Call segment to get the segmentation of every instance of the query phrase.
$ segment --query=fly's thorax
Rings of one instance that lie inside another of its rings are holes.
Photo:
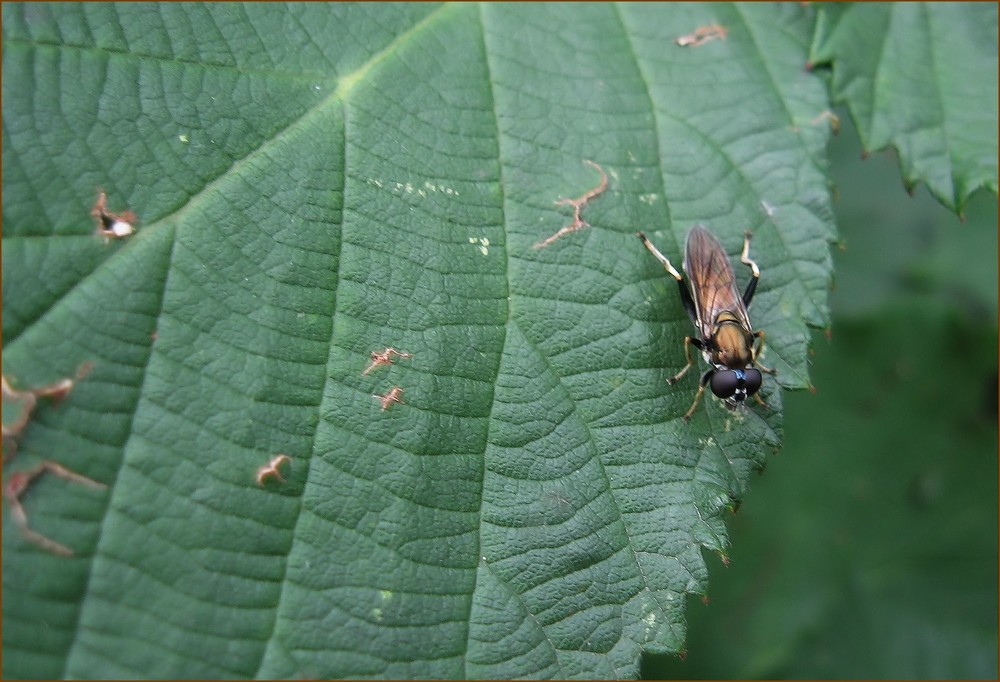
[[[752,363],[753,359],[752,349],[753,337],[752,333],[742,325],[736,316],[726,310],[717,315],[709,343],[712,364],[733,369],[743,369]]]

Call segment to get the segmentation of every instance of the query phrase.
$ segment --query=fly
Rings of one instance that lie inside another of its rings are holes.
[[[742,296],[737,289],[733,270],[721,243],[704,226],[696,225],[688,232],[683,267],[690,279],[690,292],[682,276],[641,231],[638,236],[646,247],[677,281],[683,304],[698,332],[698,337],[686,336],[684,342],[687,365],[667,382],[672,385],[682,378],[694,363],[690,351],[691,345],[699,350],[710,367],[702,376],[694,401],[683,417],[689,421],[707,385],[730,409],[734,409],[752,395],[760,404],[765,405],[757,394],[762,384],[762,371],[774,374],[774,370],[762,366],[757,361],[763,345],[765,335],[762,330],[753,331],[747,312],[761,275],[757,264],[749,258],[750,231],[746,232],[740,262],[750,267],[752,276]]]

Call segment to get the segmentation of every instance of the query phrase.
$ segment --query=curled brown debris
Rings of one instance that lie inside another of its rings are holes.
[[[99,191],[98,197],[91,211],[96,223],[96,233],[104,237],[106,242],[109,239],[122,239],[131,235],[135,232],[135,225],[138,219],[134,212],[127,210],[120,213],[114,213],[107,210],[107,194],[103,191]]]
[[[404,390],[398,386],[394,386],[389,392],[384,395],[373,395],[373,397],[380,401],[383,411],[387,410],[392,403],[397,403],[404,404],[404,401],[400,397]]]
[[[590,225],[581,218],[582,208],[592,199],[604,192],[608,185],[608,177],[605,171],[595,162],[584,159],[584,163],[596,169],[601,175],[601,180],[597,186],[575,199],[561,199],[554,202],[556,206],[568,205],[573,206],[574,210],[573,222],[565,226],[551,236],[535,244],[534,248],[538,249],[547,246],[563,236]]]
[[[412,358],[414,354],[406,352],[402,352],[390,347],[380,351],[372,351],[371,356],[372,360],[368,367],[361,373],[366,376],[378,366],[384,364],[393,364],[392,357],[395,356],[401,358]]]
[[[46,460],[25,471],[15,472],[6,477],[3,487],[3,495],[9,506],[16,522],[25,538],[46,550],[61,556],[73,556],[74,552],[70,548],[47,537],[29,528],[27,513],[21,502],[21,498],[35,480],[44,474],[49,473],[65,480],[98,490],[107,489],[106,485],[70,470],[55,462]]]
[[[285,463],[289,463],[291,459],[288,455],[282,454],[278,454],[271,459],[268,463],[257,469],[256,476],[256,481],[258,485],[264,487],[266,478],[276,478],[278,481],[285,482],[286,479],[282,477],[280,470],[280,466]]]
[[[712,24],[697,28],[694,32],[679,37],[674,40],[676,44],[683,47],[697,47],[713,40],[725,40],[729,31],[723,26],[718,24]]]

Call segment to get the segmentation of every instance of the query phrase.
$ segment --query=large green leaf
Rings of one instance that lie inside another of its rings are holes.
[[[997,6],[993,3],[860,3],[824,7],[810,58],[813,63],[832,63],[832,93],[835,100],[848,104],[866,150],[876,150],[891,145],[899,149],[903,175],[908,186],[924,181],[935,197],[961,213],[971,193],[984,186],[996,194],[998,189],[998,62]]]
[[[682,337],[692,332],[672,281],[632,235],[642,228],[675,260],[691,224],[708,223],[734,257],[747,228],[764,275],[752,311],[784,386],[806,386],[807,325],[826,324],[832,226],[822,152],[829,130],[816,116],[828,106],[821,80],[804,71],[812,11],[796,5],[169,5],[3,5],[3,371],[28,386],[71,374],[84,361],[95,367],[58,409],[41,406],[12,468],[48,457],[111,486],[106,494],[43,478],[24,498],[34,528],[75,548],[74,560],[48,555],[5,523],[3,586],[4,676],[280,677],[305,676],[500,677],[629,677],[638,674],[639,652],[683,649],[685,595],[706,589],[702,548],[726,554],[725,516],[780,439],[780,392],[770,378],[762,391],[771,408],[731,413],[711,398],[684,424],[696,378],[671,387],[663,380],[683,366]],[[108,245],[94,236],[89,212],[97,186],[107,190],[111,209],[132,208],[141,220],[137,235]],[[610,187],[583,209],[590,227],[533,249],[572,218],[554,199],[581,196],[599,180],[585,158],[609,171]],[[288,483],[256,487],[254,471],[279,451],[292,457]],[[727,28],[727,39],[681,48],[673,39],[714,23]],[[370,352],[389,345],[414,354],[364,376]],[[403,386],[405,403],[383,412],[373,396]]]

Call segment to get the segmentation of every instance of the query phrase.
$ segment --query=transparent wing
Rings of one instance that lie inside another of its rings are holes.
[[[735,315],[748,330],[752,329],[746,307],[736,285],[735,276],[727,255],[719,241],[704,227],[696,225],[689,232],[686,243],[684,269],[690,279],[698,320],[698,329],[704,340],[711,336],[713,324],[719,312],[727,311]]]

